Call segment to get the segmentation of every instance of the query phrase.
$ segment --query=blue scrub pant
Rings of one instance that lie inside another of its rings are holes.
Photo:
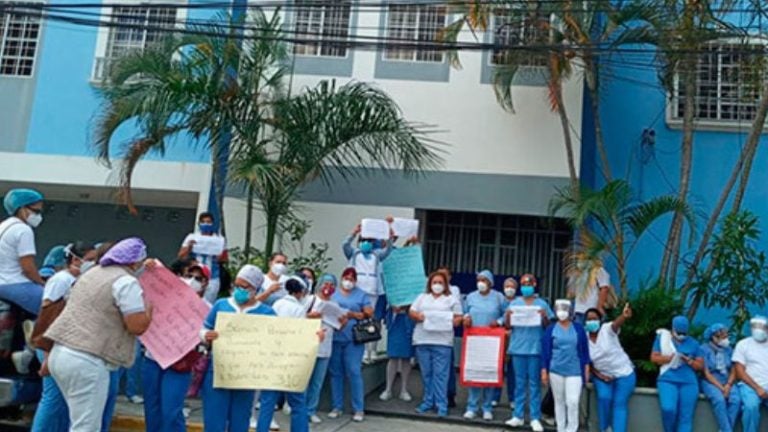
[[[492,404],[493,398],[496,388],[494,387],[468,387],[468,399],[466,411],[469,412],[477,412],[480,405],[481,398],[482,400],[482,413],[492,412]]]
[[[317,358],[306,392],[307,414],[310,416],[316,415],[317,409],[319,402],[320,395],[330,361],[330,358]]]
[[[234,390],[213,388],[213,370],[212,365],[205,374],[202,392],[203,402],[203,419],[205,432],[245,432],[249,431],[251,412],[256,392],[252,390]],[[271,414],[273,410],[261,409]]]
[[[636,382],[636,375],[633,371],[632,374],[624,377],[616,378],[609,382],[604,381],[594,377],[592,381],[596,392],[598,416],[599,420],[600,431],[606,431],[610,426],[614,432],[627,432],[628,408],[629,400],[635,388]]]
[[[291,408],[291,423],[290,432],[309,432],[309,418],[307,412],[306,397],[304,392],[294,393],[296,392],[280,392],[268,390],[261,390],[260,400],[262,408],[259,412],[258,420],[256,432],[269,432],[274,412],[268,409],[263,409],[263,407],[275,406],[281,394],[285,396],[286,401]]]
[[[110,371],[110,381],[106,404],[103,415],[101,432],[109,432],[110,430],[112,419],[114,413],[119,391],[120,375],[119,369],[114,371]]]
[[[140,374],[144,357],[141,352],[141,345],[137,340],[135,347],[135,361],[131,368],[120,368],[120,378],[125,377],[125,385],[124,389],[126,397],[130,398],[138,394],[137,379]]]
[[[505,365],[505,380],[507,391],[507,396],[508,402],[513,403],[515,399],[515,380],[514,363],[511,355],[510,355]],[[493,400],[498,403],[501,401],[503,387],[495,387],[494,390],[494,395]]]
[[[738,384],[738,387],[743,405],[742,420],[743,432],[758,432],[760,421],[760,408],[761,404],[768,408],[768,400],[760,399],[756,392],[748,385],[742,382]]]
[[[52,376],[47,376],[42,378],[43,388],[41,398],[38,404],[33,421],[31,432],[67,432],[69,429],[69,420],[68,407],[61,391]],[[40,350],[36,350],[36,354],[39,361],[43,363],[43,352]]]
[[[356,344],[352,341],[340,342],[334,342],[332,354],[329,365],[329,372],[331,380],[332,406],[333,410],[343,411],[344,405],[344,400],[345,378],[349,381],[351,394],[351,401],[353,413],[364,412],[364,389],[361,371],[364,348],[364,344]]]
[[[452,348],[451,353],[451,359],[449,368],[449,372],[447,384],[447,394],[448,398],[452,400],[455,399],[457,392],[456,366],[454,362],[454,353]]]
[[[722,392],[722,391],[708,381],[701,380],[701,391],[709,400],[715,418],[718,424],[719,432],[732,432],[734,428],[741,409],[741,396],[738,387],[732,388],[727,401]]]
[[[528,403],[531,420],[539,420],[541,417],[541,361],[539,355],[513,355],[512,358],[514,366],[515,380],[515,402],[514,417],[521,419],[525,419],[526,400]]]
[[[142,382],[145,396],[144,405],[146,432],[187,432],[186,424],[183,411],[185,397],[191,381],[191,372],[183,373],[174,371],[170,368],[163,370],[157,362],[146,357],[143,362],[142,373]]]
[[[447,384],[450,370],[451,370],[453,352],[452,347],[436,345],[416,345],[415,352],[421,370],[424,392],[423,400],[419,407],[419,410],[425,412],[436,407],[438,415],[442,416],[447,415],[448,410],[447,389]]]
[[[658,381],[657,386],[662,414],[662,421],[665,432],[692,432],[693,426],[694,413],[699,393],[699,385],[698,381],[690,383],[682,383],[662,381]]]

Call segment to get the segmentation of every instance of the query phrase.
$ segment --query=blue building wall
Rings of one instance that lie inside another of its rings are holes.
[[[666,121],[666,95],[653,69],[635,66],[644,62],[649,65],[653,57],[632,55],[632,66],[621,64],[621,59],[612,59],[603,77],[600,99],[600,111],[605,143],[614,178],[623,178],[629,181],[639,201],[665,194],[677,194],[679,180],[681,130],[671,128]],[[699,131],[695,132],[689,201],[695,209],[708,216],[716,203],[745,141],[750,124],[745,123],[742,131],[725,132]],[[642,281],[657,274],[672,217],[665,217],[656,222],[645,235],[628,263],[629,289],[636,289]],[[758,215],[764,232],[768,230],[768,191],[764,185],[768,182],[768,150],[764,147],[768,140],[764,135],[755,160],[749,185],[742,207]],[[593,127],[585,104],[584,143],[583,157],[592,158],[582,166],[592,165],[593,172],[588,170],[582,180],[588,186],[599,188],[605,183],[599,171],[599,157],[596,152],[593,133],[587,130]],[[653,128],[656,137],[654,146],[642,146],[643,130],[647,128]],[[715,310],[700,313],[697,319],[704,321],[725,316],[724,311]],[[691,249],[683,248],[680,259],[690,261],[695,253],[696,241]],[[702,232],[707,222],[702,216],[698,221],[698,231]],[[679,267],[681,274],[686,269],[682,263]],[[761,240],[768,240],[767,231]]]

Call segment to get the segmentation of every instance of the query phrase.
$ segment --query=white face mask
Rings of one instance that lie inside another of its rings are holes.
[[[193,289],[194,292],[199,293],[202,291],[202,283],[193,278],[182,278],[182,279],[189,287]]]
[[[26,218],[26,222],[30,227],[35,228],[39,226],[42,222],[44,217],[40,214],[36,213],[32,213]]]
[[[762,343],[766,342],[767,339],[768,341],[768,334],[765,329],[759,328],[755,328],[751,330],[751,334],[752,336],[757,342]]]
[[[570,317],[569,311],[563,310],[558,310],[556,313],[558,320],[563,321],[569,318],[569,315]]]
[[[431,285],[431,290],[433,294],[439,295],[443,293],[445,289],[444,285],[440,283],[435,283]]]
[[[717,345],[723,348],[725,348],[729,347],[730,344],[730,340],[727,338],[726,338],[719,340],[717,343]]]
[[[287,269],[287,265],[280,263],[276,263],[270,267],[270,271],[274,274],[279,276],[284,275]]]
[[[510,298],[515,296],[516,293],[516,289],[512,287],[506,287],[505,289],[504,287],[504,292],[505,296]]]
[[[92,268],[96,265],[95,261],[83,261],[79,269],[81,274],[83,274]]]
[[[342,287],[346,290],[351,290],[353,287],[354,289],[355,284],[353,281],[346,279],[344,279],[341,284]]]
[[[481,292],[482,293],[484,293],[488,291],[489,287],[485,282],[477,282],[477,290]]]

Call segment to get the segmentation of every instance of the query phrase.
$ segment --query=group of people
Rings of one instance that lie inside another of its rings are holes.
[[[540,295],[535,275],[506,279],[497,289],[492,271],[478,272],[474,289],[464,297],[452,283],[450,269],[443,267],[429,273],[424,291],[408,306],[387,305],[381,264],[396,245],[396,237],[386,241],[361,238],[358,226],[342,246],[350,265],[338,277],[330,273],[318,277],[310,267],[288,271],[288,256],[278,252],[269,257],[267,273],[255,265],[245,264],[230,281],[222,267],[227,255],[203,256],[194,253],[194,235],[187,236],[170,270],[211,307],[200,329],[200,345],[170,367],[163,370],[148,351],[143,354],[142,381],[145,392],[145,414],[147,431],[185,431],[184,398],[199,394],[202,398],[205,431],[246,431],[254,423],[258,432],[279,429],[272,416],[282,404],[291,415],[291,431],[304,432],[322,420],[317,413],[322,386],[328,375],[332,394],[329,419],[343,416],[346,396],[350,396],[352,421],[363,422],[365,413],[362,368],[376,348],[357,341],[353,332],[358,323],[374,318],[387,326],[387,384],[379,399],[412,401],[408,383],[413,364],[419,367],[424,390],[416,411],[446,417],[456,394],[454,327],[501,327],[509,331],[504,375],[512,414],[505,424],[517,428],[528,424],[533,431],[543,431],[541,420],[542,387],[551,391],[558,432],[576,432],[579,427],[579,403],[585,383],[592,382],[596,393],[600,431],[627,431],[628,404],[636,383],[634,367],[619,341],[620,330],[633,313],[628,303],[612,322],[605,319],[610,280],[602,268],[589,286],[569,299],[557,299],[552,307]],[[45,385],[32,430],[108,431],[116,392],[115,369],[131,367],[136,357],[136,338],[148,329],[153,317],[152,304],[146,304],[139,279],[146,268],[165,265],[147,255],[146,243],[137,237],[96,245],[74,242],[63,248],[64,264],[43,278],[35,265],[34,229],[42,220],[43,196],[34,190],[16,189],[5,195],[4,206],[10,217],[0,224],[0,298],[15,305],[21,314],[37,318],[25,343],[35,347]],[[752,334],[731,349],[727,328],[720,323],[708,327],[701,345],[690,334],[686,317],[674,317],[670,330],[659,330],[650,359],[660,367],[658,390],[665,432],[690,432],[699,389],[709,398],[720,431],[732,431],[740,414],[745,432],[758,432],[761,405],[768,405],[768,319],[758,316],[750,320]],[[317,357],[306,392],[285,392],[214,388],[210,348],[217,343],[216,319],[219,313],[238,313],[321,320]],[[500,402],[502,388],[470,387],[463,418],[493,420],[493,408]],[[537,308],[539,325],[518,325],[512,317],[520,307]],[[323,319],[326,302],[346,311],[335,328]],[[215,235],[213,215],[203,213],[198,219],[200,235]],[[438,330],[424,324],[437,315],[450,317],[451,327]],[[0,329],[0,350],[8,351],[5,329]],[[416,239],[408,239],[402,248],[416,243]],[[395,391],[396,376],[400,376],[399,392]]]

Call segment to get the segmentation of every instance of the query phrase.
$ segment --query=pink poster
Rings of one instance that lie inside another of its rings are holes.
[[[199,334],[203,322],[209,310],[208,306],[195,292],[168,269],[159,265],[145,271],[140,280],[144,293],[145,301],[153,306],[153,314],[151,323],[147,331],[140,337],[141,341],[161,367],[165,369],[182,358],[200,343]]]

